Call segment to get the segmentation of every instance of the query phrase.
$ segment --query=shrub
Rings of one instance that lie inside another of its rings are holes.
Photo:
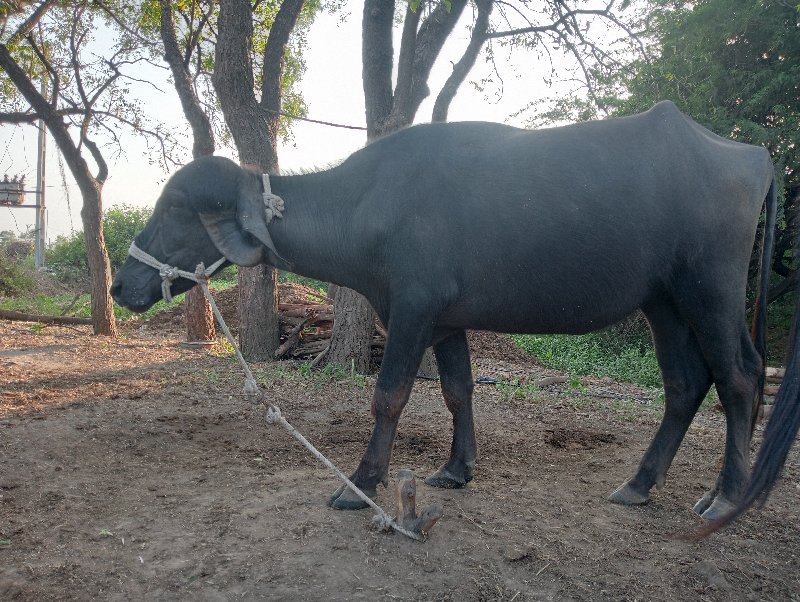
[[[103,221],[104,235],[112,272],[116,272],[125,260],[131,241],[144,227],[152,212],[151,208],[138,208],[125,205],[119,205],[106,210]],[[84,233],[82,231],[67,237],[61,235],[47,251],[45,261],[61,280],[85,279],[88,275],[88,266]]]
[[[15,243],[20,241],[8,241],[0,245],[0,295],[9,296],[19,296],[34,289],[35,281],[32,274],[33,268],[31,256],[21,256],[20,251],[21,247]]]

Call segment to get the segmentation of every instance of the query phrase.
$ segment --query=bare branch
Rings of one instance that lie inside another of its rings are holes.
[[[84,135],[82,136],[84,144],[89,150],[98,167],[98,171],[95,177],[97,183],[101,186],[104,184],[108,176],[108,166],[103,156],[98,147],[94,142]]]
[[[432,121],[446,121],[449,107],[460,86],[474,65],[486,39],[486,35],[489,25],[489,20],[493,4],[491,0],[475,0],[478,10],[478,14],[473,29],[469,43],[461,59],[454,65],[453,70],[438,95],[434,104],[432,116]]]
[[[566,22],[573,17],[578,15],[583,16],[596,16],[607,17],[609,14],[607,7],[606,9],[575,9],[563,14],[559,19],[547,25],[541,25],[488,33],[486,37],[494,39],[505,37],[510,37],[532,33],[542,33],[550,31],[555,31]]]
[[[37,120],[41,119],[41,115],[36,112],[26,111],[28,112],[0,112],[0,123],[11,124],[35,123]],[[65,117],[71,115],[83,115],[83,109],[71,108],[73,109],[61,109],[53,111],[53,115],[57,116],[59,115]]]
[[[126,32],[144,46],[148,47],[152,47],[157,44],[139,32],[132,29],[121,19],[117,15],[106,3],[101,0],[92,0],[93,4],[98,7],[110,17],[117,25],[122,30]]]
[[[38,59],[43,65],[53,81],[53,87],[50,102],[53,111],[57,105],[60,92],[60,77],[58,73],[47,58],[36,42],[32,34],[28,34],[27,39]]]

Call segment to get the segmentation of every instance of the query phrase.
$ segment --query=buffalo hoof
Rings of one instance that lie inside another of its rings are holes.
[[[629,506],[634,505],[643,505],[648,503],[650,498],[648,491],[642,491],[637,489],[626,481],[606,498],[612,503]]]
[[[707,520],[717,520],[725,516],[735,509],[735,504],[723,496],[710,493],[704,496],[692,509],[703,518]]]
[[[342,485],[331,497],[328,502],[329,507],[340,510],[361,510],[370,506],[359,497],[346,485]],[[362,490],[370,499],[374,499],[377,495],[376,491],[371,491]]]
[[[702,516],[703,514],[712,504],[717,495],[716,489],[706,493],[693,507],[693,511],[697,514]]]
[[[435,487],[449,489],[457,489],[465,487],[467,483],[472,479],[471,474],[460,477],[443,467],[424,480],[426,484]]]

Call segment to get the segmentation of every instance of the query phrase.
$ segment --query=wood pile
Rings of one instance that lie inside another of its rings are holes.
[[[325,295],[310,288],[294,284],[280,284],[280,294],[279,313],[281,324],[281,332],[280,345],[275,352],[275,358],[310,360],[320,359],[330,342],[333,328],[333,300]],[[372,344],[373,360],[379,360],[382,356],[386,338],[386,333],[381,324],[376,323]]]
[[[772,396],[776,395],[785,374],[785,370],[781,368],[767,367],[765,370],[765,379],[766,381],[764,389],[764,394],[768,396]]]

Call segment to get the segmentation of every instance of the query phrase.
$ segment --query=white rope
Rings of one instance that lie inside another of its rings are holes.
[[[264,190],[262,194],[264,200],[266,223],[269,224],[273,218],[282,218],[285,205],[282,198],[272,193],[270,184],[269,175],[265,173],[266,174],[262,174],[262,181]]]
[[[159,261],[136,246],[135,242],[132,242],[129,248],[129,255],[135,259],[157,270],[162,279],[162,295],[166,303],[170,303],[173,299],[170,289],[172,282],[178,278],[181,277],[200,283],[199,278],[203,277],[207,279],[212,274],[227,260],[224,256],[208,268],[203,267],[201,274],[189,272]],[[204,265],[201,263],[197,267],[199,268]]]
[[[266,419],[269,424],[280,424],[313,455],[328,468],[349,488],[364,502],[378,513],[373,519],[374,524],[380,528],[387,529],[391,528],[410,538],[420,541],[424,541],[424,537],[401,526],[359,488],[339,469],[283,417],[279,407],[265,400],[263,391],[258,386],[256,381],[233,336],[227,326],[208,288],[208,278],[198,280],[206,298],[211,306],[217,320],[226,337],[233,348],[246,377],[244,391],[245,395],[259,395],[259,400],[266,406]],[[202,272],[202,263],[197,266],[197,272]]]
[[[184,271],[158,261],[132,243],[129,252],[132,257],[158,270],[162,278],[162,292],[167,301],[171,282],[178,277],[187,278],[199,284],[224,334],[234,350],[236,356],[245,374],[244,395],[257,396],[266,408],[266,419],[269,424],[279,424],[283,427],[322,463],[336,474],[336,476],[364,502],[378,513],[373,519],[373,523],[380,529],[392,529],[414,540],[424,541],[424,536],[406,529],[401,526],[348,478],[283,417],[279,407],[266,401],[263,392],[253,375],[222,315],[208,287],[209,277],[225,259],[224,257],[207,269],[203,263],[198,264],[194,273]]]

